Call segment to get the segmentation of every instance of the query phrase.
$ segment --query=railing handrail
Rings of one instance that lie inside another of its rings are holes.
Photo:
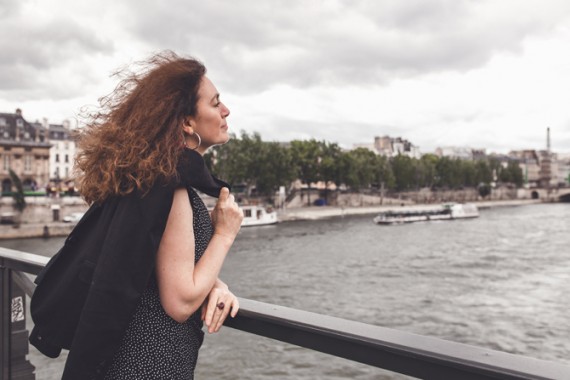
[[[570,366],[562,364],[492,350],[367,324],[266,303],[240,298],[240,311],[235,319],[227,319],[225,325],[247,332],[289,343],[400,373],[426,379],[570,379]],[[42,256],[0,247],[0,266],[14,270],[37,274],[50,258]]]

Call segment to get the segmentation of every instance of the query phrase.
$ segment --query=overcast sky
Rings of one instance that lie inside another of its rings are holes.
[[[570,153],[570,0],[258,0],[158,1],[136,0],[0,0],[0,112],[11,112],[20,107],[28,122],[47,118],[52,124],[75,118],[82,106],[96,106],[98,97],[108,94],[118,81],[110,75],[119,68],[165,49],[202,59],[231,112],[229,124],[233,131],[259,132],[265,141],[284,141],[314,138],[338,143],[348,149],[355,143],[371,143],[375,136],[402,136],[427,153],[441,146],[464,146],[505,153],[512,149],[545,149],[547,127],[551,128],[553,151]]]

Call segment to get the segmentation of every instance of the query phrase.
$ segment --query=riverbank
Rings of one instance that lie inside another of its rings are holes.
[[[279,221],[284,222],[302,220],[313,220],[329,218],[350,215],[372,215],[390,210],[407,210],[436,208],[438,205],[431,204],[397,205],[391,204],[382,206],[352,207],[318,206],[308,207],[290,208],[279,211]],[[544,203],[540,200],[536,200],[527,199],[523,200],[512,200],[490,201],[472,202],[480,209],[484,209],[498,207],[509,207],[526,205]]]
[[[285,222],[301,220],[315,220],[350,215],[374,215],[381,212],[394,209],[405,210],[424,209],[438,206],[433,204],[397,205],[392,204],[381,206],[345,207],[329,206],[319,206],[292,208],[283,209],[278,212],[278,217],[280,222]],[[13,225],[0,225],[0,240],[9,239],[48,237],[67,236],[71,231],[75,224],[56,222],[48,223],[23,223],[16,227]],[[530,200],[511,200],[475,202],[479,209],[484,209],[494,207],[500,207],[517,206],[541,203],[543,202],[539,200]]]

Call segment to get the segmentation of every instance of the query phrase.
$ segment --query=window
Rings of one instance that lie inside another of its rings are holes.
[[[59,154],[56,154],[55,157],[55,162],[59,162]]]
[[[0,126],[2,126],[2,127],[7,125],[6,119],[4,118],[0,118]]]
[[[3,154],[3,167],[5,171],[8,171],[10,168],[10,155]]]
[[[67,166],[65,169],[65,176],[66,178],[69,177],[69,169]]]
[[[69,155],[67,154],[65,154],[65,163],[69,163]]]
[[[25,155],[24,158],[24,171],[26,172],[30,172],[32,169],[32,156],[30,155]]]
[[[5,139],[6,138],[9,138],[10,136],[9,132],[7,131],[5,131],[3,135]]]
[[[17,123],[16,121],[18,127],[23,127],[24,123],[23,124],[23,119],[17,119]]]

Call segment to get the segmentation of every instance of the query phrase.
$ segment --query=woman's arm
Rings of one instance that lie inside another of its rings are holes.
[[[156,272],[159,291],[162,306],[167,314],[176,321],[181,323],[187,320],[202,304],[214,286],[226,256],[240,228],[243,215],[227,188],[222,188],[217,204],[212,212],[212,220],[214,224],[214,233],[204,253],[198,263],[194,266],[195,252],[195,238],[193,228],[192,210],[186,189],[176,189],[175,194],[165,230],[158,250]]]

